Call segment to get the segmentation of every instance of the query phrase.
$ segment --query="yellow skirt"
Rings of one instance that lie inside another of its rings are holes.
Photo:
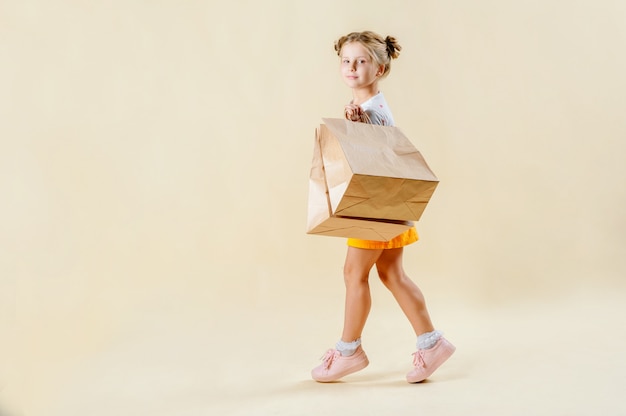
[[[349,238],[347,242],[348,246],[366,249],[385,249],[400,248],[418,241],[419,237],[415,227],[411,227],[410,229],[388,241],[378,241],[362,240],[353,238]]]

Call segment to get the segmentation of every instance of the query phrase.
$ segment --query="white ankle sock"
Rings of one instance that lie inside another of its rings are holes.
[[[435,331],[429,332],[422,334],[417,337],[417,349],[425,350],[433,347],[439,340],[443,335],[440,331],[436,330]]]
[[[353,355],[356,351],[356,350],[361,344],[361,340],[360,338],[356,340],[351,342],[344,342],[344,341],[340,339],[336,344],[336,349],[340,352],[342,356],[349,356]]]

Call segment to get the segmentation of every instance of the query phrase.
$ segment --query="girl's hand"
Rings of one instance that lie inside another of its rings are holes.
[[[362,108],[358,105],[353,104],[349,104],[345,106],[344,110],[344,114],[346,119],[355,122],[362,121],[363,113],[363,112]]]

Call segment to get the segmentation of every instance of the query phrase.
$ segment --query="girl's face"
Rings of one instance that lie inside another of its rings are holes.
[[[341,64],[340,69],[344,82],[351,88],[356,89],[369,87],[378,80],[378,75],[382,73],[383,66],[378,64],[373,60],[368,51],[360,42],[351,42],[343,45],[341,51]]]

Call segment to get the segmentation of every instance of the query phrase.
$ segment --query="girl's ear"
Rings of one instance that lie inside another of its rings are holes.
[[[380,65],[376,74],[376,76],[382,76],[382,74],[384,74],[385,67],[384,65]]]

